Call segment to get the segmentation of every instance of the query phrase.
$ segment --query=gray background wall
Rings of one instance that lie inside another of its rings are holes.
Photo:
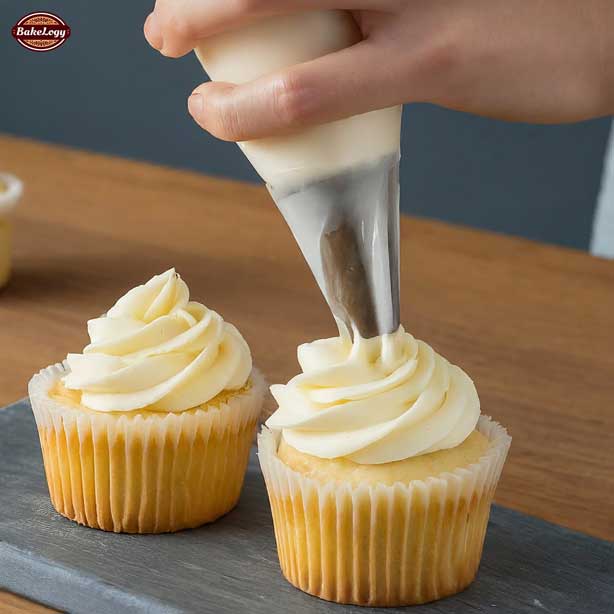
[[[192,88],[205,78],[193,55],[177,60],[166,59],[149,48],[142,35],[142,23],[154,2],[141,0],[94,2],[74,0],[48,0],[44,5],[19,0],[0,0],[0,64],[3,84],[0,99],[0,131],[251,181],[259,179],[234,145],[217,141],[198,129],[186,112],[185,100]],[[568,126],[535,126],[497,122],[423,105],[409,105],[405,110],[402,143],[402,211],[587,249],[610,124],[609,118]],[[9,30],[22,15],[37,9],[57,12],[72,28],[71,37],[64,46],[50,53],[31,53],[14,42]],[[0,166],[10,164],[4,152],[0,151]]]

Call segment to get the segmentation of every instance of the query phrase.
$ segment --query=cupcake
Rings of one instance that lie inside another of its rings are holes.
[[[35,375],[29,383],[29,394],[38,429],[51,502],[60,514],[81,524],[109,531],[135,533],[161,533],[195,527],[212,521],[231,510],[238,501],[265,389],[262,375],[253,367],[249,347],[237,329],[204,305],[190,300],[188,286],[172,269],[129,291],[104,316],[88,321],[89,343],[80,354],[69,354],[63,364],[52,365]]]
[[[21,196],[23,189],[21,181],[12,175],[0,173],[0,289],[9,281],[11,269],[11,259],[12,225],[11,214],[18,201]]]
[[[270,501],[281,568],[287,580],[299,589],[326,600],[372,606],[397,606],[428,602],[459,592],[472,583],[479,565],[492,500],[511,440],[504,428],[480,413],[480,403],[474,384],[467,375],[400,327],[395,333],[365,340],[356,335],[353,343],[348,334],[299,346],[298,357],[303,372],[285,384],[270,387],[279,407],[268,420],[259,437],[259,457]]]

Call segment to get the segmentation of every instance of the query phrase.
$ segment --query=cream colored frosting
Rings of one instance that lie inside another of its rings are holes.
[[[91,342],[80,354],[69,354],[66,359],[71,372],[63,379],[65,388],[82,391],[81,403],[91,409],[101,411],[130,411],[140,409],[179,412],[205,403],[224,390],[237,390],[245,385],[253,366],[249,347],[237,329],[214,311],[197,302],[189,301],[189,288],[173,268],[128,292],[104,316],[88,321],[88,331]]]
[[[309,61],[350,46],[359,41],[361,36],[355,22],[348,12],[335,10],[318,10],[293,14],[262,18],[241,27],[208,37],[197,45],[195,53],[212,80],[236,83],[245,83],[289,66]],[[395,153],[400,147],[401,106],[394,106],[299,130],[289,135],[265,138],[239,143],[241,149],[264,180],[277,189],[287,189],[355,167],[372,163],[384,156]]]
[[[363,340],[355,333],[354,343],[346,332],[334,338],[315,341],[298,347],[298,359],[303,372],[284,385],[271,386],[271,391],[280,408],[266,422],[270,428],[281,429],[288,444],[301,452],[322,458],[347,458],[360,464],[376,464],[392,462],[457,446],[465,440],[475,428],[480,414],[480,403],[474,384],[465,372],[439,355],[427,344],[416,339],[401,327],[394,333]]]

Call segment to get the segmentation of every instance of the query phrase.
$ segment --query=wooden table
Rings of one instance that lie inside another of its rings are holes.
[[[336,333],[331,317],[290,234],[264,188],[8,137],[0,137],[0,168],[22,177],[27,191],[17,215],[13,282],[0,294],[0,345],[3,349],[0,373],[0,406],[24,396],[31,373],[83,347],[87,340],[85,321],[105,311],[125,290],[174,265],[186,280],[194,296],[237,325],[251,345],[255,361],[272,382],[284,382],[297,371],[295,352],[298,343]],[[603,538],[614,540],[614,264],[579,252],[431,221],[405,218],[402,222],[402,320],[408,329],[467,370],[478,386],[483,410],[507,426],[515,441],[496,496],[497,503]],[[0,609],[7,612],[44,611],[41,607],[0,592]]]

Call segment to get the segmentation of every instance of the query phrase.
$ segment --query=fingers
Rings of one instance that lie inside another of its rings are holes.
[[[154,10],[147,18],[144,25],[144,34],[150,45],[167,57],[179,57],[191,51],[199,41],[209,36],[241,25],[255,19],[269,16],[322,9],[358,9],[374,7],[384,11],[386,6],[398,4],[398,0],[157,0]]]
[[[150,46],[159,51],[163,46],[163,39],[161,29],[158,21],[152,12],[147,17],[144,23],[143,32],[144,30],[144,35]]]
[[[330,121],[401,103],[402,97],[387,71],[393,70],[386,50],[366,40],[354,46],[241,85],[216,82],[203,84],[195,89],[188,103],[190,114],[201,127],[223,140],[241,141],[283,134],[311,125]]]
[[[157,0],[154,10],[146,19],[144,27],[145,37],[150,45],[167,57],[179,57],[191,51],[198,41],[221,29],[230,26],[233,16],[237,22],[241,16],[235,8],[239,4],[239,0]]]

